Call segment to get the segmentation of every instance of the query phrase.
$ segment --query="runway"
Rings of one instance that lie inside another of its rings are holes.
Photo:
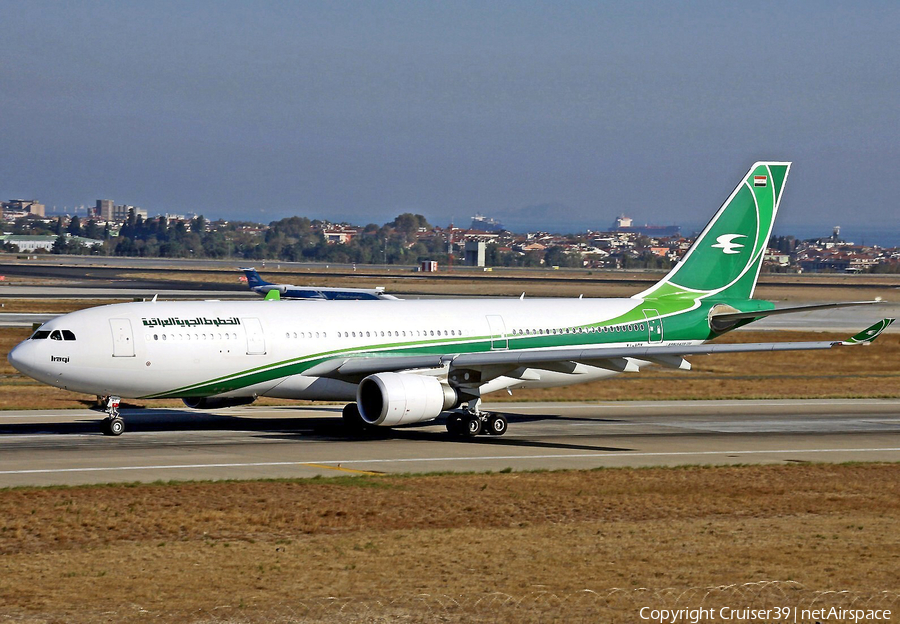
[[[717,401],[566,403],[498,403],[485,408],[507,414],[511,425],[506,436],[459,440],[448,437],[442,422],[382,432],[375,438],[348,438],[342,432],[339,406],[307,407],[244,407],[208,412],[180,409],[123,410],[128,430],[118,439],[99,434],[100,413],[86,410],[0,412],[0,487],[168,480],[294,478],[348,474],[556,469],[668,465],[872,461],[900,461],[900,400],[774,400],[770,401]]]

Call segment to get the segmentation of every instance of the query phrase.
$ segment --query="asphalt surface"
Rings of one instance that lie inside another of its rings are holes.
[[[900,400],[775,400],[763,401],[616,402],[587,404],[506,403],[492,406],[508,415],[510,428],[506,436],[462,440],[450,438],[441,422],[381,432],[375,438],[352,438],[344,434],[337,406],[272,408],[249,406],[209,412],[180,409],[123,410],[128,430],[119,438],[104,437],[98,430],[102,414],[86,410],[0,412],[0,486],[37,485],[172,480],[268,478],[347,474],[549,469],[702,464],[874,461],[900,461]]]

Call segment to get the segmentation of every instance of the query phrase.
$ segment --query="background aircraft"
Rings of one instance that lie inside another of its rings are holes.
[[[371,289],[353,288],[341,288],[306,286],[298,286],[287,284],[277,284],[269,282],[263,280],[253,267],[240,269],[245,273],[250,290],[264,296],[273,291],[278,291],[281,299],[328,300],[360,300],[397,299],[397,297],[386,294],[381,287]]]

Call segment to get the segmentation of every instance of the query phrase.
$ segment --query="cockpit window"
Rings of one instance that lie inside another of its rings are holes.
[[[49,338],[55,340],[75,341],[76,339],[75,334],[70,330],[37,330],[31,337],[32,340],[41,340]]]

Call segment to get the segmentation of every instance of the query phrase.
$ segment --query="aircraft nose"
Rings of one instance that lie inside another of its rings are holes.
[[[21,343],[14,348],[10,352],[7,357],[9,363],[18,371],[28,375],[33,367],[33,353],[27,341]]]

